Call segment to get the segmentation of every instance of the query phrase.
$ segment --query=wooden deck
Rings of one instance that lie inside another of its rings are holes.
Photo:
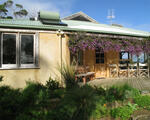
[[[115,85],[119,85],[127,83],[133,87],[143,91],[149,91],[150,93],[150,78],[108,78],[104,79],[105,78],[101,79],[96,79],[92,81],[91,81],[87,83],[93,86],[106,86],[104,87]]]

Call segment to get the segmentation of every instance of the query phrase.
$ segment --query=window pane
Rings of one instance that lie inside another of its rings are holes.
[[[16,35],[14,34],[4,34],[3,37],[3,64],[16,64]]]
[[[32,35],[21,35],[21,64],[33,64],[34,62],[34,36]]]
[[[132,59],[133,62],[137,62],[138,59],[136,55],[134,55],[133,54]]]
[[[121,52],[120,55],[120,59],[125,59],[123,60],[129,59],[129,53],[127,52]]]
[[[104,63],[104,59],[100,59],[100,63]]]
[[[140,63],[144,63],[145,59],[144,53],[141,53],[139,57],[139,61]]]
[[[96,53],[96,58],[99,58],[100,56],[100,54],[98,53]]]
[[[100,63],[98,58],[97,60],[96,58],[96,63]]]
[[[100,53],[100,57],[103,58],[104,58],[104,53]]]
[[[83,51],[79,51],[78,54],[78,65],[83,65]]]
[[[102,63],[103,65],[104,61],[104,52],[101,51],[103,50],[98,49],[97,48],[95,52],[96,62],[97,64]]]

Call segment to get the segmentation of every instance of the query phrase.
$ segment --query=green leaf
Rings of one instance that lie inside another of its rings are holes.
[[[15,17],[16,16],[21,16],[19,17],[27,16],[28,12],[24,9],[21,10],[16,12],[14,12]]]
[[[16,7],[22,9],[24,7],[20,4],[15,4]]]
[[[13,1],[11,0],[7,0],[4,4],[4,6],[8,8],[12,6],[13,5]]]

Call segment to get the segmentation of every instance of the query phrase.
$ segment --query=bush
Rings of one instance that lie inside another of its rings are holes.
[[[125,89],[123,87],[113,86],[109,88],[106,92],[106,99],[109,103],[110,102],[117,100],[124,100],[125,98]]]
[[[20,98],[21,94],[19,89],[15,89],[11,88],[8,86],[1,86],[0,89],[0,119],[3,120],[15,120],[15,118],[20,112],[21,110],[22,112],[22,107],[20,102]]]
[[[140,94],[139,90],[133,88],[126,84],[122,86],[113,86],[107,89],[106,92],[106,99],[109,103],[110,102],[117,100],[121,100],[122,101],[126,99],[126,98],[130,98],[135,97],[140,95]]]
[[[96,102],[96,107],[94,111],[93,112],[92,117],[97,119],[107,116],[109,114],[109,110],[106,105],[107,104],[103,104],[103,100],[101,100],[101,97],[97,103]]]
[[[135,98],[134,97],[134,102],[139,106],[145,108],[150,107],[150,96],[146,95],[144,96],[139,96]]]
[[[50,77],[48,81],[46,83],[46,88],[47,86],[48,90],[52,90],[59,89],[59,82],[58,82],[55,80],[54,80]]]
[[[0,82],[4,81],[3,80],[3,76],[0,76]]]
[[[121,120],[128,120],[136,109],[136,105],[133,105],[129,103],[128,105],[116,108],[112,109],[111,112],[111,116],[115,118],[121,118]]]
[[[106,90],[105,89],[101,87],[97,87],[95,86],[96,93],[100,96],[106,96]]]
[[[75,78],[75,68],[74,67],[67,64],[63,64],[62,68],[59,69],[61,70],[59,70],[64,80],[66,87],[66,89],[71,89],[77,86],[78,86],[77,81]]]
[[[61,102],[56,109],[55,111],[54,109],[50,116],[52,116],[52,113],[58,115],[53,115],[53,119],[56,120],[89,120],[90,117],[92,113],[95,108],[96,100],[97,100],[97,96],[95,94],[95,90],[91,87],[87,85],[86,85],[79,87],[75,87],[67,91],[66,91],[65,95],[63,99],[61,99]]]
[[[126,84],[122,87],[125,89],[125,97],[128,98],[132,98],[140,96],[140,90],[137,89],[130,86]]]

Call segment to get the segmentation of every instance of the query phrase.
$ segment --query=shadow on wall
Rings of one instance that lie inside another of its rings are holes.
[[[41,57],[38,59],[40,60],[39,63],[39,68],[19,69],[4,70],[0,70],[0,75],[5,77],[3,79],[3,80],[0,84],[1,85],[9,85],[15,88],[21,88],[25,86],[26,85],[26,81],[32,81],[39,82],[44,84],[49,78],[52,73],[54,76],[56,69],[55,71],[55,66],[50,62],[47,61],[49,60],[44,59]]]

